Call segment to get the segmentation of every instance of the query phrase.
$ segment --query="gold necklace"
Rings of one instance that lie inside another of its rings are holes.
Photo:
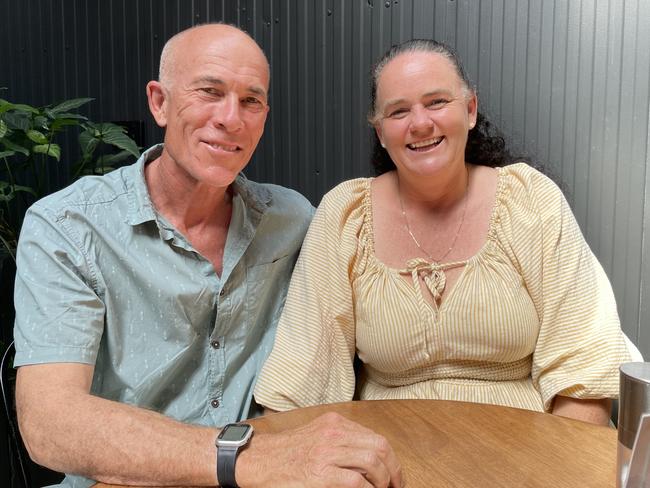
[[[463,209],[461,218],[456,232],[450,246],[444,254],[439,258],[435,258],[421,246],[411,230],[407,216],[404,207],[400,189],[399,179],[399,175],[397,175],[398,194],[402,216],[404,220],[407,232],[417,247],[433,262],[441,263],[443,259],[447,257],[454,247],[459,236],[465,218],[467,206],[469,183],[469,171],[466,165],[467,177],[467,181],[465,191],[463,197]]]

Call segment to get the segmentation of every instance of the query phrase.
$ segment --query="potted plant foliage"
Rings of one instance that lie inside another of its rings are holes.
[[[112,123],[96,123],[73,111],[92,100],[91,98],[80,98],[38,108],[29,105],[12,103],[0,98],[0,183],[0,251],[15,258],[15,250],[25,208],[34,201],[87,174],[103,174],[130,157],[139,157],[139,148],[122,127]],[[78,154],[62,156],[62,147],[58,140],[73,131],[78,132]],[[59,181],[52,182],[50,167],[57,164],[57,173],[66,172],[62,185]],[[104,151],[108,145],[118,151],[108,154]]]
[[[112,123],[97,123],[76,112],[78,108],[90,102],[92,98],[80,98],[40,107],[17,103],[0,98],[0,358],[11,342],[14,315],[13,300],[13,287],[15,275],[15,254],[25,211],[36,200],[69,184],[83,175],[107,173],[128,158],[137,158],[140,154],[138,146],[127,134],[125,128]],[[53,482],[57,479],[35,479],[48,475],[38,472],[26,473],[21,464],[22,473],[34,482]],[[13,472],[8,484],[14,487],[18,470],[12,464],[9,470]],[[22,447],[11,447],[19,444],[14,434],[14,443],[9,443],[9,448],[22,451]],[[13,391],[13,374],[9,381],[9,390]],[[6,436],[9,425],[0,425]]]

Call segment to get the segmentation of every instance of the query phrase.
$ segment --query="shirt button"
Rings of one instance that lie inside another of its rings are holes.
[[[213,408],[218,408],[219,406],[219,400],[215,398],[213,398],[210,403]]]
[[[220,347],[220,342],[216,340],[212,340],[214,341],[211,341],[211,346],[215,349],[219,349]]]

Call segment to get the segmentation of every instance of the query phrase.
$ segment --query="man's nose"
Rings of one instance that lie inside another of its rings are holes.
[[[225,130],[230,132],[240,130],[244,124],[243,124],[240,101],[236,94],[227,94],[215,108],[214,120],[216,124],[222,126]]]

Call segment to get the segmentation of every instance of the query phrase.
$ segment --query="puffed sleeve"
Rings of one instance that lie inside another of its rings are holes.
[[[83,252],[79,237],[66,225],[65,216],[58,216],[48,209],[37,204],[28,209],[20,236],[17,254],[17,271],[14,297],[16,312],[15,330],[16,352],[15,365],[61,362],[95,363],[104,325],[105,306],[94,290],[94,271]]]
[[[586,242],[571,210],[561,191],[550,179],[528,166],[519,165],[513,172],[513,198],[515,202],[511,205],[512,230],[516,259],[520,266],[522,275],[538,313],[540,325],[539,333],[533,355],[532,378],[534,384],[541,394],[545,409],[550,411],[554,396],[560,395],[582,399],[615,398],[618,394],[619,365],[630,359],[620,325],[614,295],[606,274]]]
[[[342,183],[324,197],[316,212],[308,231],[293,273],[284,309],[278,325],[274,346],[257,382],[254,394],[257,402],[269,408],[282,411],[299,407],[352,400],[355,389],[355,377],[353,365],[355,350],[355,328],[351,282],[358,248],[358,237],[363,221],[363,180],[359,179]]]

